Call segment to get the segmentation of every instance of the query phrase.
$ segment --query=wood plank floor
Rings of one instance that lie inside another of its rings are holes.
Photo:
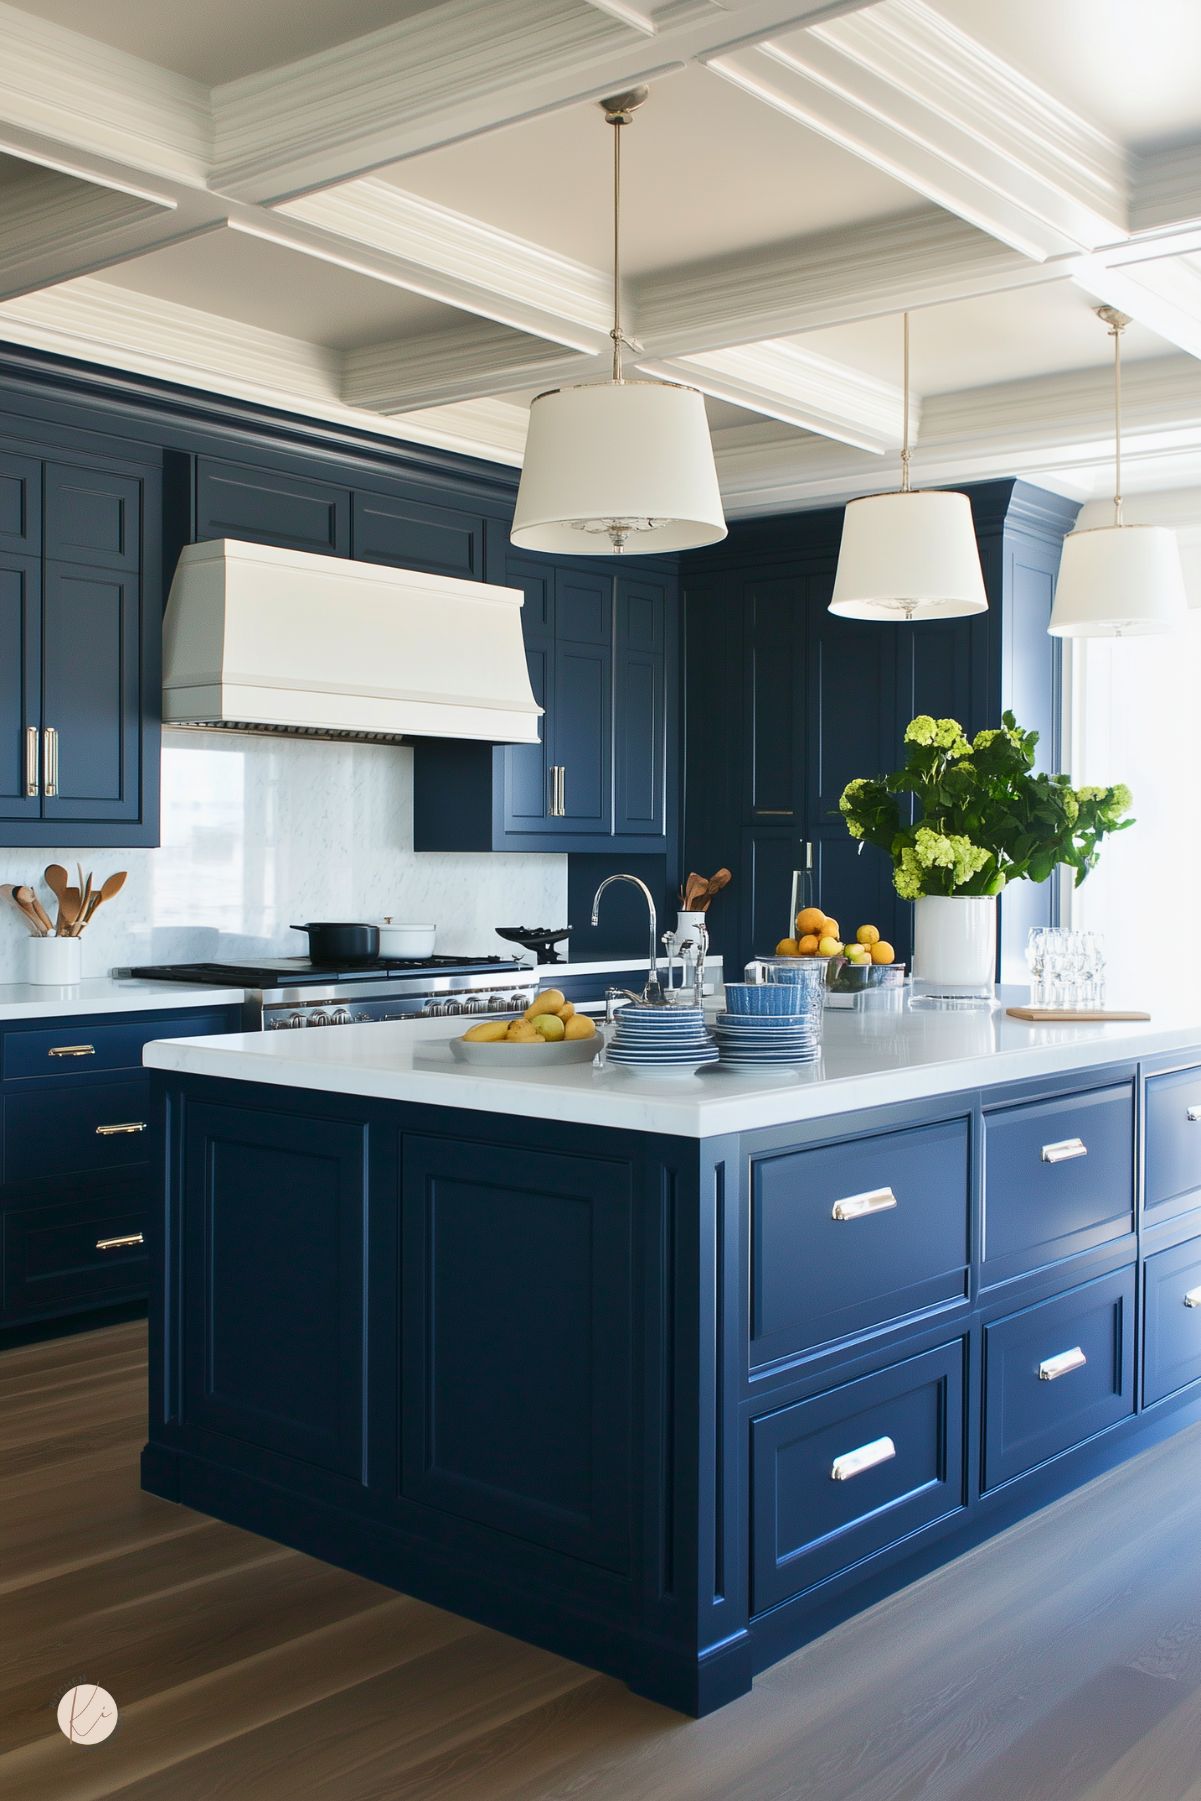
[[[141,1493],[136,1482],[144,1419],[145,1325],[135,1323],[0,1352],[0,1795],[7,1801],[434,1801],[976,1801],[1201,1801],[1201,1427],[1144,1456],[844,1626],[759,1678],[752,1695],[702,1722],[687,1721],[578,1666]],[[100,1681],[119,1701],[120,1726],[103,1746],[72,1747],[53,1721],[59,1694],[79,1680]]]

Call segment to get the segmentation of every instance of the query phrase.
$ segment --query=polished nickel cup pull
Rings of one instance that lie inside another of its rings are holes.
[[[1045,1145],[1041,1149],[1041,1160],[1052,1164],[1087,1156],[1087,1147],[1083,1140],[1077,1137]]]
[[[838,1481],[847,1480],[895,1457],[897,1449],[891,1436],[884,1436],[852,1451],[836,1457],[832,1464],[830,1474],[832,1480]]]
[[[1078,1346],[1046,1359],[1039,1364],[1038,1373],[1040,1380],[1053,1381],[1087,1364],[1087,1358],[1082,1348]]]
[[[1196,1287],[1187,1291],[1183,1299],[1184,1305],[1189,1308],[1194,1308],[1201,1307],[1201,1287]]]
[[[832,1207],[832,1218],[836,1221],[849,1221],[896,1208],[900,1203],[890,1186],[873,1191],[869,1191],[837,1200]]]
[[[47,1054],[52,1058],[65,1057],[81,1057],[95,1055],[95,1046],[88,1044],[72,1045],[52,1047]]]
[[[130,1234],[97,1240],[95,1248],[99,1251],[133,1247],[144,1243],[144,1234],[139,1232]]]
[[[147,1122],[121,1122],[109,1124],[99,1125],[95,1128],[96,1135],[105,1136],[138,1134],[147,1130]]]

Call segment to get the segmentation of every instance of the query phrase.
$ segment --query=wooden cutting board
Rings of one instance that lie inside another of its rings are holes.
[[[1006,1008],[1008,1016],[1031,1023],[1111,1021],[1149,1021],[1151,1016],[1148,1012],[1138,1011],[1059,1009],[1025,1006]]]

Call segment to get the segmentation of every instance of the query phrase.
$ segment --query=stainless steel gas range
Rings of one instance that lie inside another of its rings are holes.
[[[123,976],[245,989],[243,1021],[244,1030],[272,1030],[332,1026],[379,1021],[522,1011],[536,993],[538,982],[534,969],[500,957],[438,957],[383,960],[356,968],[332,969],[316,967],[305,958],[271,958],[245,964],[195,963],[137,967],[114,972]]]

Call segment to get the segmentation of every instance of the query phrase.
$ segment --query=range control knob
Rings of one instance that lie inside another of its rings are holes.
[[[291,1029],[306,1027],[307,1022],[304,1012],[297,1011],[291,1014],[285,1022],[281,1022]]]
[[[445,1015],[447,1011],[447,1003],[431,999],[424,1007],[424,1014],[429,1017],[440,1017]]]
[[[463,1011],[469,1014],[477,1014],[485,1012],[487,1003],[484,995],[472,995],[465,999],[463,1005]]]
[[[316,1011],[309,1016],[308,1023],[310,1027],[321,1027],[330,1025],[330,1019],[328,1014],[322,1011]]]
[[[338,1008],[330,1017],[330,1023],[334,1025],[344,1025],[352,1023],[352,1014],[345,1008]]]
[[[527,996],[523,993],[513,993],[510,998],[509,1004],[511,1008],[517,1011],[523,1011],[528,1003]]]
[[[444,1012],[448,1015],[461,1015],[464,1011],[464,1003],[456,999],[450,999],[445,1004]]]

